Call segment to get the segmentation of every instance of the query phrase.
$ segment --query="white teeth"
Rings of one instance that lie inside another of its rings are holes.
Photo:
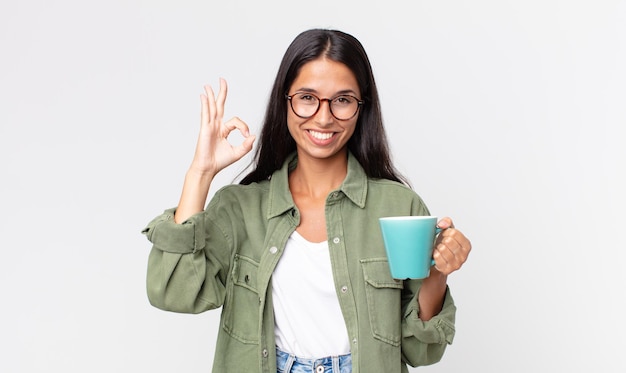
[[[309,130],[309,133],[315,138],[321,140],[326,140],[332,137],[333,134],[331,133],[325,133]]]

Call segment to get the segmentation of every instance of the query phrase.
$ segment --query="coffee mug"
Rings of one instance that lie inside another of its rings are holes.
[[[437,217],[433,216],[395,216],[379,218],[379,222],[390,268],[392,277],[396,279],[422,279],[428,277],[431,266],[435,264],[432,256],[435,237],[442,229],[436,227],[437,221]]]

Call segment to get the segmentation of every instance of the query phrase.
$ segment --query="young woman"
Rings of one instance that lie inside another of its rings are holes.
[[[446,284],[447,276],[461,267],[472,248],[468,239],[454,227],[451,218],[442,218],[437,225],[444,230],[435,241],[435,265],[427,279],[398,281],[391,278],[377,218],[398,215],[429,215],[426,205],[391,164],[372,68],[360,42],[349,34],[334,30],[312,29],[299,34],[286,51],[274,83],[252,169],[239,184],[222,187],[204,209],[212,179],[220,171],[252,150],[255,138],[241,119],[222,120],[228,85],[221,79],[217,98],[209,86],[202,98],[201,128],[194,157],[186,176],[179,204],[153,220],[143,232],[153,244],[148,267],[147,284],[150,303],[159,308],[176,312],[197,313],[223,306],[213,368],[214,372],[408,372],[407,367],[437,363],[454,336],[455,307]],[[245,139],[239,147],[228,143],[227,136],[234,130],[240,131]]]

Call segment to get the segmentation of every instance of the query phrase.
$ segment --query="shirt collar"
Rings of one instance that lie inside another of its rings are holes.
[[[288,179],[289,171],[295,168],[297,161],[297,153],[293,152],[285,161],[282,167],[273,173],[270,182],[269,196],[268,219],[278,216],[295,207],[289,188]],[[367,194],[367,175],[358,161],[349,151],[348,153],[348,169],[346,177],[338,190],[350,199],[353,203],[361,208],[364,208]]]

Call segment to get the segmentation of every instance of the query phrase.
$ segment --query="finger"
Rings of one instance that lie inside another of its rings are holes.
[[[201,125],[202,125],[208,122],[209,114],[209,105],[207,96],[205,94],[201,94],[200,96],[201,102]]]
[[[458,266],[458,268],[465,263],[469,255],[471,248],[471,244],[467,243],[464,243],[464,240],[460,240],[457,238],[451,239],[448,241],[444,241],[444,243],[449,250],[454,254],[454,261]]]
[[[436,237],[436,244],[443,242],[443,240],[447,237],[453,236],[457,230],[450,226],[451,220],[447,219],[442,219],[438,224],[437,226],[442,230]],[[445,226],[445,228],[443,227],[441,226]]]
[[[456,239],[467,252],[471,251],[472,245],[470,240],[464,235],[459,231],[457,231]]]
[[[447,217],[444,217],[438,221],[437,226],[438,227],[442,229],[453,228],[454,226],[454,225],[451,218]]]
[[[246,137],[242,143],[238,146],[233,147],[233,150],[238,158],[240,158],[252,150],[254,142],[256,138],[256,136],[252,135],[247,137]]]
[[[214,92],[211,86],[209,85],[205,85],[205,90],[207,98],[208,108],[208,112],[207,121],[211,122],[212,121],[216,118],[216,114],[217,108],[216,110],[215,96]]]
[[[439,242],[446,244],[449,247],[455,250],[455,252],[459,252],[463,251],[467,254],[471,249],[471,243],[467,237],[460,231],[454,228],[450,228],[445,230],[441,240]]]
[[[439,244],[434,248],[433,253],[433,258],[438,268],[446,268],[453,259],[455,255],[443,244]]]
[[[220,90],[219,90],[216,102],[216,118],[220,119],[223,118],[224,112],[225,103],[228,89],[226,80],[222,78],[220,78]]]
[[[450,249],[444,245],[438,247],[436,251],[436,255],[432,254],[435,259],[436,268],[442,273],[448,275],[453,272],[461,268],[464,261],[463,259],[453,253]]]
[[[238,129],[243,136],[246,137],[250,136],[250,133],[248,125],[238,117],[234,117],[232,118],[226,122],[224,124],[228,132],[229,133],[236,129]]]

